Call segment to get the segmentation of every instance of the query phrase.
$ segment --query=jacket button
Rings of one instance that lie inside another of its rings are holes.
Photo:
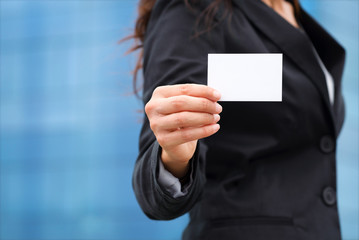
[[[326,187],[323,191],[322,196],[325,203],[330,206],[335,204],[336,202],[336,194],[335,190],[331,187]]]
[[[328,136],[323,136],[320,141],[320,148],[322,152],[327,153],[333,152],[335,148],[335,143],[332,137],[327,135]]]

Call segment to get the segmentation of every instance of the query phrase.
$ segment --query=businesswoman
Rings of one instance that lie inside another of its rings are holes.
[[[138,201],[145,214],[151,219],[168,220],[190,212],[190,221],[183,234],[182,239],[237,240],[337,240],[341,238],[336,197],[336,139],[342,126],[344,117],[344,106],[341,91],[341,80],[345,54],[344,50],[321,26],[302,9],[296,0],[142,0],[134,36],[143,52],[137,70],[143,65],[143,99],[146,113],[140,137],[140,150],[133,174],[133,188]],[[207,86],[207,53],[283,53],[283,102],[218,102],[221,93]]]

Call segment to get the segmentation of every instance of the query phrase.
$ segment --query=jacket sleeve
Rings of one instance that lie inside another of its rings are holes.
[[[158,0],[152,12],[150,21],[147,30],[144,43],[144,53],[143,72],[144,76],[143,95],[143,104],[147,103],[151,97],[154,89],[159,86],[186,83],[207,84],[207,57],[209,52],[223,52],[222,30],[218,23],[210,32],[202,34],[198,37],[194,37],[196,31],[200,31],[200,25],[195,29],[197,18],[202,10],[199,5],[190,9],[184,4],[184,0]],[[147,216],[152,219],[168,220],[181,216],[190,210],[199,199],[205,182],[205,175],[204,170],[206,147],[202,140],[198,141],[197,149],[191,163],[192,181],[186,195],[176,198],[158,184],[158,164],[161,148],[150,128],[148,118],[145,116],[140,136],[139,148],[140,152],[136,162],[133,174],[133,186],[136,197],[142,209]]]

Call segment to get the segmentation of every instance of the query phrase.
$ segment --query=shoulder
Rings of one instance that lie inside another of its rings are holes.
[[[211,0],[157,0],[153,8],[153,14],[155,15],[159,15],[165,11],[170,9],[173,8],[184,9],[189,10],[189,8],[193,12],[197,10],[203,10],[210,5],[213,1]]]
[[[157,0],[152,10],[150,20],[150,24],[152,24],[160,19],[164,18],[174,20],[180,20],[184,18],[188,19],[197,19],[213,2],[213,0]],[[222,1],[216,8],[216,13],[214,18],[217,22],[221,17],[225,10],[224,4]]]
[[[145,37],[145,41],[144,45],[147,45],[154,41],[161,41],[165,39],[168,40],[170,39],[175,40],[182,36],[190,36],[193,32],[197,17],[199,12],[198,8],[194,9],[187,6],[185,0],[157,0],[152,10],[151,14],[146,30]],[[176,37],[176,39],[172,38]]]
[[[186,34],[193,37],[199,33],[207,33],[207,36],[225,32],[225,30],[230,24],[230,17],[224,18],[225,7],[223,2],[211,9],[213,6],[214,0],[157,0],[152,10],[148,25],[146,30],[145,39],[151,38],[151,36],[155,35],[159,38],[158,34],[165,33],[177,35],[180,34]],[[208,16],[213,19],[208,21]]]
[[[168,14],[175,14],[173,13],[188,15],[186,14],[195,15],[195,10],[198,10],[198,3],[194,6],[192,6],[192,4],[190,9],[189,6],[186,2],[188,2],[185,0],[157,0],[152,10],[151,17],[151,21]]]

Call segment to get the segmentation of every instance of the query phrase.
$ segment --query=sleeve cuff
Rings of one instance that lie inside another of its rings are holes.
[[[166,170],[159,155],[157,160],[158,162],[158,177],[157,179],[160,186],[162,188],[168,192],[170,196],[174,197],[172,198],[177,198],[185,196],[188,192],[189,189],[192,184],[193,181],[192,176],[192,158],[190,161],[189,176],[189,181],[187,181],[182,187],[182,185],[179,179],[171,174],[170,172]]]

